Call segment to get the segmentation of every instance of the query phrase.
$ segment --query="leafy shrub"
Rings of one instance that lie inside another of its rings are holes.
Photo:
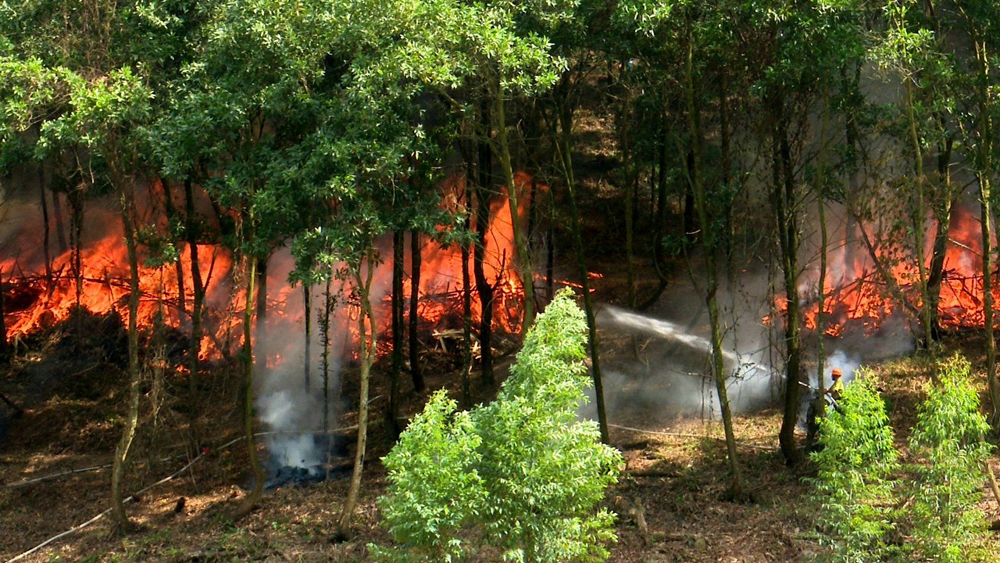
[[[604,509],[595,510],[607,486],[616,482],[621,459],[618,451],[600,443],[596,423],[577,420],[576,411],[589,384],[585,362],[585,318],[568,291],[560,292],[528,332],[521,351],[495,402],[467,413],[455,413],[455,404],[438,392],[384,460],[389,472],[390,490],[380,502],[396,548],[371,547],[379,558],[390,561],[455,561],[469,555],[461,538],[475,538],[502,552],[503,560],[525,562],[604,561],[609,554],[604,544],[615,539],[613,514]]]
[[[483,484],[475,468],[481,460],[478,450],[482,439],[475,433],[470,414],[456,411],[457,406],[442,389],[432,396],[421,413],[410,424],[390,453],[382,459],[391,483],[390,494],[379,500],[385,521],[397,542],[407,548],[392,548],[374,547],[373,551],[378,559],[396,561],[447,561],[460,560],[466,551],[458,532],[477,517],[484,498]]]
[[[985,560],[986,516],[977,508],[985,478],[984,465],[993,447],[983,441],[991,428],[980,411],[979,397],[969,378],[970,365],[957,355],[941,366],[938,384],[929,388],[910,439],[912,461],[901,474],[883,401],[864,374],[847,388],[838,410],[830,412],[820,424],[819,441],[823,449],[811,456],[820,468],[815,482],[815,497],[821,509],[819,522],[825,534],[824,542],[832,547],[831,559],[840,562],[901,561],[933,561],[951,563]],[[904,540],[891,547],[886,539],[891,531]]]
[[[987,419],[979,412],[980,404],[978,395],[969,378],[970,366],[967,360],[956,355],[944,365],[939,378],[940,384],[929,389],[927,399],[920,409],[918,420],[910,439],[911,451],[924,461],[910,467],[915,478],[907,482],[909,495],[913,497],[910,535],[914,539],[913,546],[923,558],[945,563],[984,560],[981,545],[987,530],[985,515],[976,507],[981,498],[981,486],[985,479],[984,465],[993,447],[984,441],[990,429]]]
[[[891,476],[899,467],[884,403],[865,372],[861,372],[853,384],[847,387],[837,409],[828,411],[827,416],[820,421],[819,441],[823,449],[811,455],[819,468],[815,484],[815,497],[821,508],[820,523],[826,533],[825,542],[833,547],[833,561],[848,563],[878,560],[886,550],[885,537],[893,527],[890,507],[894,498]]]

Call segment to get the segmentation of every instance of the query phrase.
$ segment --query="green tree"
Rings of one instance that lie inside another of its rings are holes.
[[[823,449],[810,455],[819,468],[815,483],[814,499],[820,510],[819,521],[824,533],[824,542],[833,548],[833,560],[846,563],[879,560],[887,551],[886,534],[893,529],[891,502],[895,499],[892,477],[900,465],[884,403],[866,372],[862,371],[851,385],[846,388],[838,409],[830,412],[820,423],[819,442]]]
[[[398,548],[377,550],[380,555],[394,561],[418,560],[423,554],[438,562],[463,554],[462,538],[481,536],[486,544],[502,549],[504,560],[525,562],[604,561],[609,555],[604,543],[614,539],[614,515],[605,509],[594,510],[610,484],[615,483],[622,457],[615,449],[601,443],[598,428],[592,421],[577,421],[576,410],[589,383],[585,363],[585,314],[573,303],[570,290],[561,291],[529,330],[522,349],[495,402],[467,413],[455,413],[455,404],[436,394],[386,459],[391,481],[387,497],[381,501]]]
[[[910,514],[913,546],[918,557],[945,563],[988,560],[982,544],[987,535],[987,521],[982,510],[977,506],[982,498],[982,485],[986,479],[985,465],[994,447],[984,440],[991,430],[986,418],[981,413],[978,392],[970,381],[970,362],[957,355],[945,363],[939,371],[939,383],[928,389],[928,397],[920,408],[917,423],[910,438],[911,451],[922,460],[911,467],[914,477],[906,482],[914,500]]]

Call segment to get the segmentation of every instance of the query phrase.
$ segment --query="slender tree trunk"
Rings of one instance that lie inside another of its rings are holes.
[[[630,117],[630,92],[627,88],[623,102],[622,121],[621,147],[622,159],[624,163],[625,202],[626,256],[626,269],[627,301],[630,309],[634,309],[636,305],[635,280],[634,276],[633,257],[634,210],[633,199],[637,191],[635,187],[635,166],[632,160],[630,141],[628,133]]]
[[[254,340],[258,349],[258,354],[260,358],[260,367],[266,369],[268,355],[272,352],[272,348],[269,344],[267,333],[267,312],[268,268],[269,256],[260,258],[257,260],[256,270],[258,278],[257,284],[256,303],[256,320]]]
[[[471,389],[471,375],[473,364],[471,327],[472,323],[471,300],[471,284],[469,263],[471,255],[468,244],[462,243],[462,285],[463,307],[463,354],[462,387],[463,409],[470,409],[472,404]],[[469,229],[471,221],[471,204],[469,204],[471,192],[467,182],[465,197],[469,209],[469,213],[466,218],[466,229]]]
[[[327,456],[326,474],[329,478],[331,445],[330,428],[330,402],[329,381],[330,323],[330,318],[332,309],[331,286],[331,277],[328,276],[325,284],[323,313],[319,320],[321,334],[322,348],[321,354],[323,385],[323,431],[327,448]]]
[[[304,282],[302,287],[303,289],[304,311],[304,349],[303,374],[304,390],[307,395],[309,393],[311,386],[310,378],[311,374],[311,318],[312,313],[311,294],[311,285]]]
[[[908,120],[908,130],[914,153],[914,169],[916,186],[913,192],[913,199],[911,213],[914,241],[913,241],[917,264],[922,305],[921,316],[923,335],[922,346],[927,349],[932,349],[932,320],[931,310],[932,304],[929,294],[927,268],[924,251],[924,225],[926,221],[925,200],[926,179],[924,174],[923,153],[920,144],[913,99],[912,84],[907,80],[905,89]]]
[[[177,281],[178,308],[178,318],[180,326],[184,327],[189,323],[189,319],[187,312],[185,282],[185,278],[183,270],[183,260],[177,259],[174,264]],[[173,238],[173,226],[177,220],[177,212],[173,201],[171,189],[165,179],[161,178],[159,180],[163,190],[164,204],[164,210],[168,223],[171,227],[169,230],[171,234],[171,242],[180,248],[180,241]]]
[[[801,459],[801,454],[796,446],[794,433],[798,415],[801,359],[800,336],[800,310],[798,292],[798,230],[794,181],[786,118],[782,100],[774,99],[772,113],[774,121],[772,156],[773,205],[776,211],[778,234],[784,278],[786,306],[785,331],[785,346],[787,354],[785,396],[782,423],[778,439],[787,464],[797,464]]]
[[[6,313],[5,309],[6,291],[3,281],[3,270],[0,268],[0,363],[7,365],[12,357],[8,336],[7,328],[5,318]],[[20,407],[14,407],[12,403],[5,398],[3,400],[13,407],[16,412],[20,412]]]
[[[61,197],[58,192],[52,191],[53,207],[53,211],[54,227],[56,232],[57,246],[57,251],[58,255],[62,255],[66,253],[69,248],[64,229],[64,219],[62,211]]]
[[[393,347],[392,352],[392,364],[389,375],[389,407],[386,412],[386,422],[393,436],[398,437],[400,430],[396,419],[398,411],[399,391],[399,382],[403,361],[404,324],[403,313],[404,240],[405,232],[397,229],[393,234],[392,288],[391,303],[391,326]]]
[[[826,173],[826,159],[825,146],[829,117],[829,93],[824,91],[824,103],[820,139],[819,170],[816,176],[816,184],[815,189],[818,205],[818,217],[820,225],[821,244],[820,253],[820,264],[818,286],[818,307],[816,320],[817,342],[817,382],[818,386],[816,404],[819,409],[816,415],[821,417],[825,415],[826,402],[824,398],[825,392],[825,298],[828,252],[829,245],[825,206],[825,192],[823,184]]]
[[[252,327],[254,318],[257,266],[261,261],[252,256],[245,256],[247,271],[245,291],[245,302],[243,324],[243,386],[242,391],[244,422],[244,440],[247,450],[249,463],[253,476],[253,487],[234,512],[233,520],[238,520],[248,515],[261,498],[264,486],[265,476],[257,455],[254,437],[253,381],[254,375],[254,332]],[[259,316],[260,308],[258,303],[258,325],[264,322]]]
[[[418,335],[419,313],[419,298],[421,278],[421,234],[414,229],[411,233],[411,293],[409,307],[409,354],[411,378],[413,382],[416,394],[423,393],[426,387],[420,367],[419,355],[420,349]],[[464,267],[467,271],[467,263],[463,262]]]
[[[610,443],[607,416],[603,392],[603,381],[599,353],[599,342],[584,248],[575,189],[575,179],[572,158],[572,126],[573,120],[572,109],[564,106],[557,109],[559,124],[553,124],[553,133],[563,174],[566,184],[570,202],[571,223],[578,269],[581,280],[588,331],[591,368],[595,391],[597,413],[602,442],[606,444]]]
[[[186,179],[184,183],[185,195],[185,233],[190,256],[190,264],[193,296],[191,314],[191,329],[188,356],[189,382],[189,391],[192,413],[190,419],[192,441],[196,447],[200,445],[201,437],[200,430],[197,420],[201,410],[201,399],[198,391],[200,362],[199,356],[200,352],[202,335],[202,318],[205,289],[201,275],[199,258],[198,239],[199,235],[195,213],[193,188],[191,179]]]
[[[338,522],[337,533],[338,538],[345,539],[350,536],[350,525],[357,503],[361,482],[366,450],[368,423],[368,401],[370,376],[376,353],[377,331],[370,301],[370,293],[374,268],[374,255],[368,254],[364,263],[356,266],[354,273],[361,304],[361,310],[358,317],[361,362],[357,443],[353,470],[347,498]],[[368,270],[363,273],[362,268]]]
[[[519,189],[515,182],[511,161],[511,155],[507,129],[505,102],[506,92],[500,83],[496,82],[493,87],[495,109],[494,113],[495,127],[497,135],[496,148],[507,187],[515,250],[515,269],[520,279],[524,293],[524,310],[521,327],[521,336],[525,335],[534,320],[535,312],[535,302],[532,260],[520,222],[519,211]]]
[[[73,273],[75,281],[75,303],[77,307],[81,306],[83,290],[82,251],[83,209],[84,205],[83,200],[83,196],[79,189],[74,189],[68,199],[71,207],[71,240],[73,255],[72,254]]]
[[[43,222],[43,257],[45,262],[46,282],[52,283],[52,264],[50,252],[50,234],[51,230],[50,225],[46,192],[46,187],[44,167],[44,162],[39,165],[39,191]]]
[[[726,382],[726,375],[719,308],[717,299],[718,277],[715,260],[715,239],[711,234],[706,233],[698,237],[702,244],[705,260],[707,281],[706,294],[706,301],[709,311],[712,346],[712,366],[723,422],[731,477],[730,493],[735,499],[743,495],[743,489],[741,470],[737,456],[735,436]],[[693,65],[693,41],[690,19],[687,26],[686,89],[687,117],[690,148],[689,190],[700,224],[706,226],[710,224],[705,191],[701,175],[702,157],[701,151],[702,144],[700,120],[700,107],[695,96],[695,81]]]
[[[494,290],[486,276],[484,267],[486,256],[487,235],[490,224],[490,209],[491,199],[489,195],[491,186],[492,152],[484,142],[478,148],[478,181],[475,185],[476,205],[475,227],[476,237],[474,252],[473,270],[481,311],[479,338],[481,349],[481,357],[480,366],[482,382],[491,387],[495,385],[492,352],[492,324],[494,300]],[[481,123],[488,127],[490,122],[489,105],[484,102],[481,109]]]
[[[126,530],[134,527],[124,509],[123,484],[130,449],[135,437],[138,423],[140,396],[140,375],[138,355],[138,326],[137,321],[140,293],[136,231],[134,195],[131,188],[119,183],[121,187],[121,210],[129,264],[130,278],[130,294],[128,304],[128,362],[129,394],[128,407],[123,432],[117,446],[112,471],[112,514],[117,525]]]

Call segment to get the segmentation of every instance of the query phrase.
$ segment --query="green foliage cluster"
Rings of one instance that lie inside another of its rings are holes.
[[[846,391],[839,407],[821,421],[819,441],[823,449],[811,456],[820,468],[815,483],[815,498],[820,510],[818,522],[824,533],[824,541],[832,548],[831,560],[839,562],[902,561],[924,560],[946,562],[985,561],[983,545],[986,529],[985,515],[978,507],[985,479],[984,466],[993,447],[984,440],[990,428],[980,409],[978,394],[970,382],[968,361],[956,355],[939,368],[939,382],[929,388],[910,439],[911,464],[900,465],[882,399],[864,372]]]
[[[872,554],[884,551],[884,538],[892,528],[890,503],[893,498],[893,474],[900,468],[884,403],[871,381],[861,371],[858,379],[846,388],[837,410],[832,408],[821,422],[819,438],[822,449],[812,455],[819,469],[815,483],[816,495],[821,507],[820,522],[839,556],[837,560],[846,563],[868,561]]]
[[[496,401],[468,412],[456,412],[456,404],[442,392],[436,393],[384,460],[391,485],[380,503],[386,522],[396,542],[396,547],[372,547],[379,558],[386,561],[460,561],[472,552],[466,542],[477,541],[502,551],[504,560],[526,562],[605,561],[609,554],[604,544],[615,539],[613,514],[605,509],[595,510],[607,486],[615,482],[622,457],[616,450],[600,443],[598,428],[592,421],[578,421],[576,412],[588,383],[584,358],[585,319],[567,289],[558,295],[527,334],[524,346]]]

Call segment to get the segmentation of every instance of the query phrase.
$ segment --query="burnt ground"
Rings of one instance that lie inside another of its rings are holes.
[[[609,489],[605,503],[619,514],[618,541],[612,548],[612,562],[751,562],[810,561],[821,552],[808,491],[812,468],[786,469],[777,448],[778,409],[740,415],[736,421],[740,459],[752,501],[727,501],[725,451],[719,424],[681,416],[651,424],[649,414],[640,410],[613,418],[612,443],[623,451],[627,464],[618,484]],[[366,543],[388,541],[388,533],[380,526],[376,500],[386,487],[386,473],[377,459],[390,448],[390,435],[382,423],[373,425],[371,448],[353,540],[341,544],[331,542],[331,533],[347,488],[347,479],[335,479],[307,487],[287,486],[266,493],[258,509],[235,525],[226,516],[246,492],[246,455],[240,443],[222,447],[238,435],[238,416],[232,410],[210,409],[203,421],[214,420],[208,441],[213,450],[180,476],[145,493],[127,509],[141,527],[140,532],[121,534],[104,518],[22,560],[27,561],[368,561]],[[6,560],[59,533],[86,521],[108,508],[110,471],[105,468],[22,485],[27,480],[75,469],[109,465],[120,429],[124,395],[121,373],[109,363],[61,356],[48,349],[59,360],[28,353],[0,377],[0,387],[24,403],[26,415],[12,422],[6,439],[0,446],[0,559]],[[136,489],[177,471],[192,455],[186,449],[183,392],[187,382],[175,376],[167,379],[157,425],[147,408],[130,481]],[[931,362],[918,358],[895,360],[875,367],[899,442],[903,446],[930,375]],[[454,358],[430,348],[423,357],[430,388],[447,387],[457,396],[460,388]],[[208,404],[235,404],[235,376],[217,364],[211,376],[221,382],[206,391],[216,398]],[[981,366],[981,339],[962,334],[947,341],[948,350],[962,350]],[[47,383],[51,391],[45,395],[33,381],[55,368],[65,370]],[[998,515],[997,504],[984,492],[984,507],[992,519]],[[403,407],[406,414],[416,413],[424,397],[413,397]],[[382,394],[385,376],[379,373],[371,396]],[[67,335],[54,333],[41,343],[54,346]],[[474,380],[478,401],[490,395]],[[355,424],[349,411],[339,421],[343,427]],[[88,361],[94,368],[76,369]]]

